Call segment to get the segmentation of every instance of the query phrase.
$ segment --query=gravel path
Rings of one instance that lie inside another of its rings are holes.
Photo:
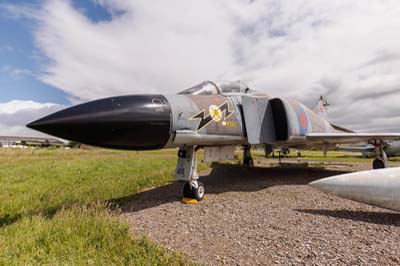
[[[271,161],[266,159],[258,159],[254,170],[233,166],[217,166],[211,171],[202,173],[202,182],[206,183],[207,199],[195,205],[187,205],[180,203],[181,183],[175,183],[143,192],[123,207],[122,217],[132,224],[132,233],[145,235],[150,239],[172,250],[181,252],[194,261],[210,265],[400,265],[400,214],[324,194],[305,185],[313,180],[346,172],[370,168],[370,165],[358,163],[348,164],[336,163],[330,164],[325,168],[271,167]]]

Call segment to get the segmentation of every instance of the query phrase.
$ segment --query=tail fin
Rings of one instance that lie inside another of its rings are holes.
[[[317,114],[327,120],[328,120],[328,116],[327,107],[330,106],[325,97],[321,95],[317,105],[315,109],[314,110]],[[336,131],[340,132],[351,133],[355,133],[354,131],[337,125],[330,123],[330,124]]]
[[[316,113],[322,117],[324,117],[326,120],[328,116],[327,108],[329,105],[329,104],[325,98],[321,95],[317,105],[315,109]]]

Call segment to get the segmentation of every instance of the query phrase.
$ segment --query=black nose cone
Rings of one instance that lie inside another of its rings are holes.
[[[27,127],[55,136],[65,139],[101,147],[121,149],[142,150],[162,148],[168,141],[170,136],[171,120],[171,108],[166,98],[161,95],[133,95],[108,98],[90,102],[72,107],[55,113],[31,123],[27,125]]]

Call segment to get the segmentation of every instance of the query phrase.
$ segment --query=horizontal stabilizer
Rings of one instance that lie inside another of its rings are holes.
[[[330,124],[335,130],[348,133],[355,133],[354,131],[340,126],[334,124]]]

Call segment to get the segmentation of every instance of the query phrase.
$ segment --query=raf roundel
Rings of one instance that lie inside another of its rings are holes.
[[[219,107],[216,105],[210,105],[209,110],[210,115],[212,119],[216,122],[219,122],[222,118],[223,114]]]
[[[309,123],[306,111],[305,112],[304,108],[301,108],[298,113],[299,127],[301,136],[302,135],[306,135],[308,133],[309,127]]]
[[[300,117],[301,123],[302,130],[303,129],[307,129],[307,124],[308,126],[307,119],[307,118],[304,111],[301,113],[301,119]]]

